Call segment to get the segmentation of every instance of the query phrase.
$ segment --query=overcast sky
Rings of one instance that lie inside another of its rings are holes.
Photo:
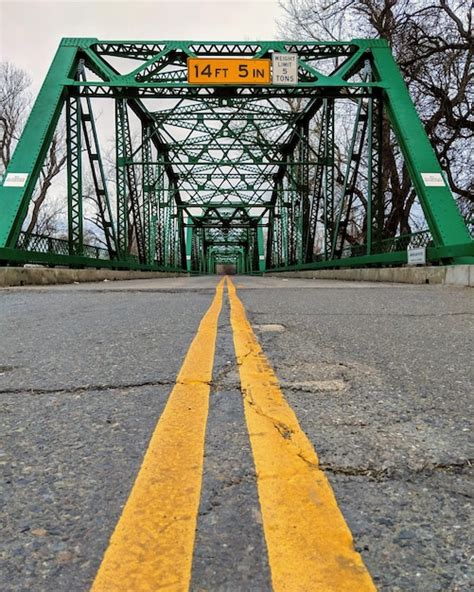
[[[199,40],[257,40],[274,39],[277,35],[276,21],[282,13],[277,0],[253,0],[249,1],[233,0],[83,0],[0,0],[0,60],[11,61],[28,72],[33,80],[33,91],[37,91],[45,75],[61,37],[95,37],[102,39],[168,40],[172,39]]]

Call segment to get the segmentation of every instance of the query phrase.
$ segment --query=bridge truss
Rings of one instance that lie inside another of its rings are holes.
[[[9,264],[35,263],[137,269],[178,269],[204,273],[213,272],[217,263],[234,263],[240,273],[279,269],[400,264],[407,262],[407,247],[425,247],[428,262],[473,262],[473,244],[387,43],[381,40],[355,40],[347,42],[183,42],[102,41],[86,38],[65,38],[61,42],[0,187],[0,260]],[[51,141],[60,122],[65,121],[67,153],[67,201],[68,223],[62,239],[27,234],[22,230]],[[273,53],[298,54],[298,80],[296,84],[189,84],[187,76],[187,58],[271,58]],[[426,221],[426,229],[419,233],[386,237],[383,232],[386,207],[382,183],[382,145],[387,132],[395,136]],[[113,134],[114,139],[113,180],[107,171],[95,108],[102,99],[114,104]],[[84,170],[93,189],[96,223],[101,230],[103,247],[87,245],[84,239]],[[351,119],[337,120],[341,103],[350,104]],[[346,133],[348,150],[342,156],[338,137]],[[391,132],[384,123],[383,112],[388,116]],[[361,226],[355,239],[353,226]]]

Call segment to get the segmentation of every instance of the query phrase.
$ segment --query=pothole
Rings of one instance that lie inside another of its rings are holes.
[[[258,332],[265,333],[273,332],[280,333],[285,331],[285,327],[283,325],[279,324],[263,324],[259,325],[254,325],[254,329],[258,331]]]
[[[382,385],[382,377],[377,368],[352,361],[336,362],[324,360],[320,360],[310,362],[302,361],[294,363],[291,366],[286,363],[281,363],[277,369],[277,374],[282,384],[295,384],[312,385],[319,391],[318,385],[323,385],[330,391],[346,390],[353,386],[370,384],[374,386],[378,386]]]

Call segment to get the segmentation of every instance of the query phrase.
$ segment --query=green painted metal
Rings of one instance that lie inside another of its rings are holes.
[[[126,169],[125,165],[126,161],[126,153],[123,135],[124,135],[124,113],[126,106],[124,98],[115,100],[115,114],[116,156],[116,202],[117,210],[116,214],[117,224],[118,251],[119,259],[123,260],[127,258],[129,251],[129,245],[128,230],[129,226],[128,205],[128,193]]]
[[[258,267],[259,271],[265,271],[265,262],[264,245],[264,241],[263,230],[262,226],[258,226],[257,231],[258,258],[259,259],[258,263]]]
[[[76,67],[78,47],[65,47],[61,44],[52,63],[5,175],[5,180],[9,173],[27,174],[26,183],[20,187],[0,187],[0,247],[14,248],[17,243],[36,183],[59,119],[67,92],[67,85],[65,84],[68,79],[72,82]]]
[[[82,183],[82,170],[81,113],[81,105],[78,97],[68,97],[66,107],[67,135],[67,163],[68,185],[68,221],[69,251],[70,255],[82,255],[83,245],[83,206]]]
[[[442,169],[423,127],[399,70],[388,46],[381,46],[374,54],[374,66],[378,75],[388,82],[384,92],[385,97],[384,106],[389,116],[409,171],[411,179],[424,211],[435,245],[449,245],[471,240],[466,226],[454,201],[450,190],[446,183],[442,186],[427,186],[422,177],[423,173],[438,174],[442,176]]]
[[[419,237],[394,237],[389,250],[382,238],[385,199],[381,192],[382,113],[388,114],[430,229],[424,238],[430,260],[444,263],[470,260],[472,242],[448,186],[427,185],[422,175],[442,172],[386,41],[374,39],[344,42],[226,41],[107,41],[65,38],[60,45],[0,189],[0,254],[4,261],[152,269],[180,269],[193,273],[213,273],[218,263],[233,263],[239,273],[263,272],[267,269],[292,269],[405,263],[407,247],[419,245]],[[60,243],[22,237],[21,231],[35,185],[65,101],[68,156],[68,253],[54,251]],[[187,84],[187,57],[270,58],[273,52],[298,54],[298,84],[291,85],[220,86]],[[81,146],[88,154],[107,251],[97,256],[83,241]],[[115,189],[108,186],[92,107],[104,97],[115,102]],[[342,180],[336,176],[336,156],[339,152],[337,106],[343,101],[355,104],[352,139]],[[355,203],[359,203],[365,217],[359,243],[350,245],[348,238]],[[22,188],[4,183],[11,172],[28,175]]]
[[[81,112],[83,140],[88,155],[91,174],[97,201],[98,215],[104,234],[104,238],[108,251],[110,259],[117,259],[117,239],[115,225],[113,217],[106,177],[95,120],[92,107],[92,100],[87,96],[80,104]],[[80,79],[86,80],[84,61],[80,59],[79,66],[78,75]]]
[[[150,161],[152,160],[152,153],[151,138],[152,130],[150,126],[142,125],[142,156],[143,160],[142,169],[142,185],[143,207],[143,237],[147,263],[152,264],[156,258],[155,249],[155,245],[153,240],[152,219],[152,203],[155,198],[155,193],[153,183],[153,165]]]

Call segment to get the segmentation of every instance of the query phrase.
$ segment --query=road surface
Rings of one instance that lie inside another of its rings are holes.
[[[232,319],[228,286],[222,286],[222,309],[215,289],[221,277],[179,278],[0,290],[0,388],[2,423],[2,539],[0,589],[4,591],[162,590],[255,591],[303,590],[466,591],[474,587],[472,552],[472,450],[470,436],[472,412],[472,293],[466,288],[247,277],[232,277],[235,288]],[[159,560],[146,558],[156,542]]]

